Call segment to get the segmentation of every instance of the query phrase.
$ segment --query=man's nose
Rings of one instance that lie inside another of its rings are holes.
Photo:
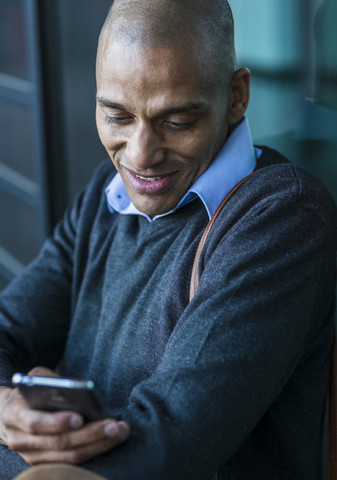
[[[140,171],[143,171],[156,165],[163,160],[163,149],[162,140],[159,133],[155,131],[151,125],[143,124],[138,124],[127,141],[125,152],[126,157],[129,163],[135,168]]]

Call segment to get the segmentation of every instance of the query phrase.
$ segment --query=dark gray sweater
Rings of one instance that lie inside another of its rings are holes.
[[[108,415],[124,417],[131,425],[131,437],[125,444],[87,463],[85,467],[114,480],[207,480],[219,468],[219,480],[317,480],[321,478],[321,438],[328,380],[333,321],[332,316],[336,269],[336,211],[333,203],[318,182],[301,170],[287,163],[273,151],[265,149],[258,166],[272,164],[246,182],[230,201],[213,227],[202,257],[199,289],[193,301],[188,305],[189,278],[197,245],[208,219],[203,205],[197,200],[168,216],[149,223],[144,217],[110,214],[106,205],[104,189],[114,173],[110,163],[103,164],[46,243],[39,257],[0,297],[0,381],[7,386],[14,371],[26,371],[37,364],[56,368],[63,376],[94,379],[101,401]],[[27,467],[18,455],[1,446],[0,455],[1,480],[8,480]]]

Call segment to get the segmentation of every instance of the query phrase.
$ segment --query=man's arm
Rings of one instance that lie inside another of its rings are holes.
[[[128,425],[124,422],[111,419],[84,424],[82,417],[74,412],[47,413],[31,410],[18,390],[10,388],[12,374],[17,371],[46,376],[55,376],[54,372],[47,368],[40,367],[32,369],[36,364],[43,364],[53,368],[59,362],[68,334],[74,290],[74,256],[78,256],[77,247],[78,224],[85,193],[92,194],[91,205],[101,202],[102,191],[101,187],[93,195],[92,184],[96,185],[95,180],[107,171],[106,164],[103,168],[99,168],[91,185],[84,194],[80,194],[61,222],[57,226],[53,236],[46,241],[39,256],[2,294],[0,300],[0,386],[0,422],[0,441],[19,453],[26,462],[31,464],[55,461],[59,462],[82,463],[114,447],[127,438],[129,431]],[[82,255],[84,263],[86,256]]]
[[[81,239],[90,237],[90,230],[95,220],[98,205],[105,203],[103,186],[111,171],[111,162],[106,162],[99,167],[85,191],[78,195],[73,204],[65,213],[63,218],[56,227],[52,236],[45,242],[39,255],[26,269],[0,296],[0,385],[11,386],[11,376],[17,371],[27,372],[39,364],[54,369],[62,355],[67,338],[73,310],[87,260],[87,252],[78,250]],[[80,224],[84,215],[87,220],[84,226]]]
[[[71,296],[71,282],[73,263],[73,252],[75,239],[76,219],[73,211],[69,211],[62,222],[57,226],[53,237],[48,239],[44,244],[39,256],[27,268],[20,277],[16,278],[1,295],[0,300],[0,385],[11,385],[11,377],[15,371],[26,372],[37,365],[44,365],[53,368],[59,359],[64,347],[70,322]]]

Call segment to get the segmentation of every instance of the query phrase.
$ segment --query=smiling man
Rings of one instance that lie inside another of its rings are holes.
[[[122,3],[122,8],[118,8],[118,1],[113,13],[108,20],[100,41],[97,63],[97,123],[100,137],[125,185],[130,200],[137,209],[151,217],[165,214],[175,208],[186,192],[205,171],[217,154],[227,138],[229,125],[241,120],[248,102],[249,82],[249,73],[245,68],[235,72],[234,52],[225,27],[218,32],[208,31],[215,26],[207,25],[212,8],[195,4],[195,11],[184,3],[179,7],[182,18],[190,18],[183,30],[172,23],[165,27],[171,8],[170,4],[157,13],[150,30],[144,8],[141,2]],[[217,62],[212,46],[223,51],[224,60]],[[127,8],[134,10],[128,17],[127,29],[123,25]],[[195,41],[196,37],[200,38],[210,36],[203,45]],[[202,19],[202,9],[207,14],[206,21]],[[229,12],[221,13],[225,22]],[[165,28],[173,30],[165,33]]]
[[[321,478],[323,422],[328,385],[333,326],[337,219],[334,204],[318,182],[273,150],[253,147],[245,113],[249,98],[249,70],[236,67],[233,40],[233,20],[225,0],[116,0],[111,8],[100,37],[97,59],[97,128],[110,159],[100,166],[89,185],[67,212],[35,262],[0,297],[0,436],[4,444],[0,449],[1,479],[8,480],[26,470],[19,479],[95,479],[97,473],[107,479],[168,480],[209,479],[217,472],[219,480],[316,480]],[[65,411],[50,413],[29,409],[19,392],[11,387],[11,375],[16,371],[93,380],[107,419],[86,424],[79,413]],[[193,260],[204,229],[228,191],[252,172],[256,171],[230,199],[213,226],[200,259],[198,291],[189,302],[189,286]]]
[[[241,120],[248,103],[249,87],[249,73],[245,68],[235,72],[235,60],[232,36],[227,33],[230,28],[229,11],[220,4],[195,4],[194,8],[184,1],[179,7],[179,23],[166,21],[172,13],[172,6],[168,3],[157,12],[149,29],[146,9],[141,2],[117,2],[112,13],[108,18],[100,40],[97,62],[97,123],[100,137],[118,171],[132,203],[137,209],[152,218],[169,212],[177,206],[187,191],[206,170],[223,145],[228,135],[229,125]],[[209,23],[216,12],[220,14],[219,25]],[[194,39],[207,37],[202,44]],[[127,28],[123,25],[127,17]]]

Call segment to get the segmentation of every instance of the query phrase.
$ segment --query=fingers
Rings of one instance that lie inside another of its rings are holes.
[[[60,375],[57,374],[53,371],[45,367],[41,366],[36,366],[38,367],[35,367],[28,372],[28,375],[46,377],[61,378]]]
[[[9,447],[14,450],[22,452],[27,451],[40,451],[38,450],[62,451],[74,449],[85,445],[103,441],[115,446],[126,439],[129,433],[128,425],[123,422],[116,422],[112,420],[107,420],[100,422],[96,422],[90,423],[75,431],[65,432],[49,435],[39,435],[26,433],[15,429],[9,429],[7,434]]]
[[[103,440],[105,441],[97,442],[94,444],[82,446],[75,449],[64,451],[44,451],[22,452],[18,452],[27,463],[32,466],[44,463],[62,463],[78,465],[83,463],[93,458],[110,450],[116,445],[110,440]]]
[[[32,436],[24,434],[20,432],[10,432],[9,437],[9,446],[20,454],[28,464],[35,465],[40,463],[57,462],[76,464],[80,464],[117,446],[123,442],[129,435],[129,426],[124,422],[116,422],[112,420],[108,420],[101,422],[96,422],[89,424],[77,431],[63,434],[46,436]]]
[[[51,413],[30,409],[18,389],[12,389],[10,394],[7,398],[6,404],[2,410],[2,420],[5,428],[11,428],[32,434],[39,434],[48,433],[53,434],[79,428],[83,425],[83,418],[78,414],[74,412],[65,412]],[[32,369],[29,373],[30,375],[43,376],[58,377],[58,375],[48,368],[39,366]]]
[[[83,419],[80,415],[73,412],[67,412],[47,413],[36,410],[32,410],[28,409],[19,409],[16,422],[11,416],[11,423],[7,423],[6,426],[16,428],[18,424],[21,430],[29,434],[56,434],[80,428],[84,423]]]
[[[4,426],[8,429],[13,429],[32,434],[55,434],[79,428],[84,424],[83,419],[79,414],[72,412],[63,412],[49,413],[31,409],[27,405],[25,401],[19,393],[13,393],[13,398],[4,409],[2,414]]]

